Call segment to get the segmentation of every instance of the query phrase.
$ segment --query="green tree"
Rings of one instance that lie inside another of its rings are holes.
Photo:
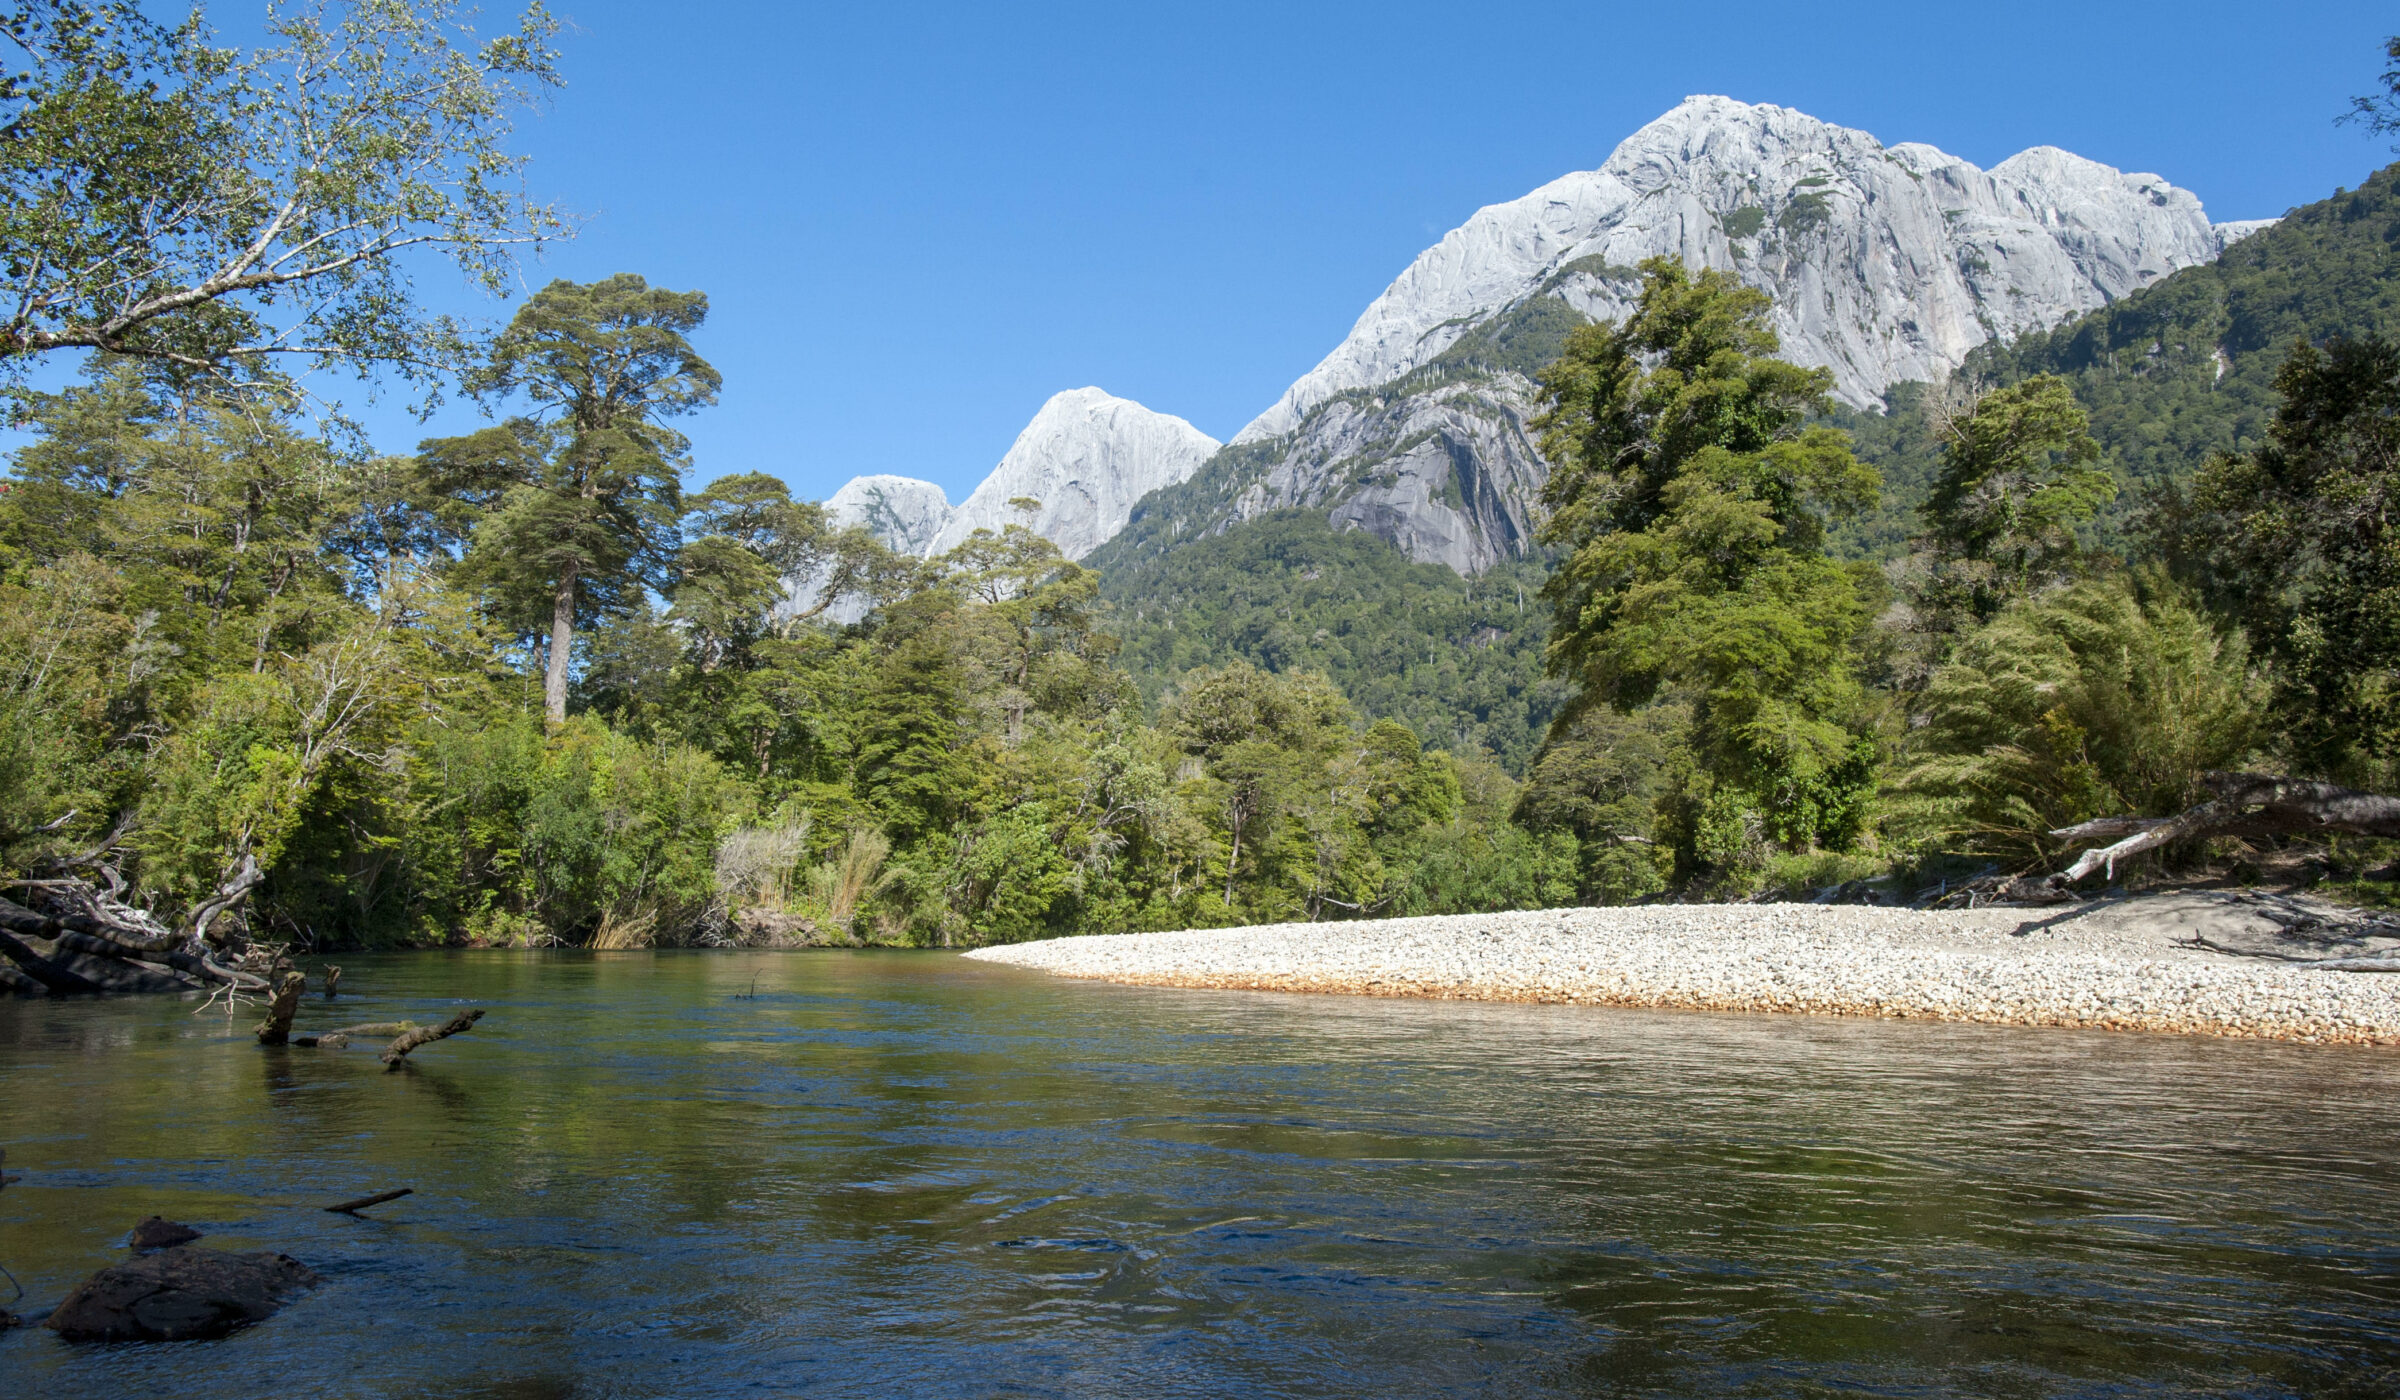
[[[1692,743],[1705,779],[1678,847],[1687,876],[1734,862],[1740,847],[1705,833],[1753,830],[1789,847],[1844,846],[1860,834],[1866,813],[1872,759],[1851,652],[1877,601],[1875,580],[1826,557],[1826,520],[1873,504],[1878,478],[1852,455],[1846,434],[1809,421],[1829,408],[1830,372],[1779,361],[1765,296],[1712,269],[1693,277],[1671,259],[1646,261],[1640,306],[1623,324],[1579,328],[1541,381],[1547,408],[1535,422],[1554,470],[1543,495],[1551,513],[1542,538],[1567,552],[1545,590],[1555,610],[1549,664],[1596,699],[1628,711],[1671,691],[1692,698]]]
[[[2400,133],[2400,35],[2385,39],[2383,46],[2386,65],[2379,77],[2380,91],[2353,98],[2350,110],[2336,120],[2341,123],[2360,123],[2376,136]]]
[[[522,394],[534,412],[466,437],[429,441],[419,450],[435,490],[466,504],[473,513],[473,545],[465,562],[470,578],[488,590],[504,616],[526,632],[547,631],[544,704],[551,723],[564,722],[576,627],[594,615],[624,611],[650,590],[671,589],[688,442],[663,421],[715,402],[721,378],[685,339],[708,314],[705,294],[652,288],[638,275],[623,274],[589,285],[556,280],[528,301],[493,347],[490,361],[467,378],[470,390],[495,399]]]
[[[1511,809],[1512,820],[1533,832],[1571,835],[1578,849],[1578,886],[1583,899],[1594,904],[1619,904],[1664,890],[1670,870],[1661,858],[1659,805],[1681,786],[1688,763],[1689,706],[1662,702],[1623,713],[1598,703],[1579,706],[1552,729]]]
[[[2263,649],[2275,675],[2275,704],[2293,763],[2308,773],[2364,784],[2390,782],[2400,755],[2400,520],[2400,345],[2374,336],[2294,347],[2275,383],[2283,398],[2265,444],[2251,454],[2212,458],[2193,485],[2190,516],[2177,522],[2197,538],[2202,576],[2214,601],[2240,619]]]
[[[2055,375],[2038,375],[1981,396],[1966,414],[1954,416],[1944,428],[1941,473],[1921,511],[1931,565],[1918,599],[1930,621],[1946,632],[1987,621],[2003,607],[2042,586],[2072,576],[2079,554],[2077,531],[2117,493],[2114,479],[2098,464],[2101,452],[2067,381]]]
[[[477,41],[454,0],[363,0],[273,8],[267,22],[268,46],[246,53],[216,46],[197,16],[171,27],[148,20],[134,0],[29,0],[0,12],[18,69],[0,81],[1,266],[7,267],[12,310],[0,333],[0,375],[17,386],[39,355],[97,349],[146,361],[186,377],[253,384],[276,359],[386,367],[429,384],[453,372],[465,341],[461,326],[416,304],[402,263],[409,250],[441,251],[487,291],[505,291],[518,249],[565,232],[559,215],[523,194],[521,158],[506,151],[509,112],[558,82],[549,43],[556,23],[535,3],[512,30]]]
[[[1202,785],[1226,840],[1223,906],[1232,909],[1245,855],[1264,886],[1293,853],[1275,849],[1285,816],[1309,791],[1350,731],[1351,712],[1347,701],[1324,678],[1307,673],[1282,677],[1239,662],[1193,676],[1168,708],[1163,723],[1200,762]]]

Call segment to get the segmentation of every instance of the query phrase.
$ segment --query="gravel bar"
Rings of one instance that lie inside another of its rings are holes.
[[[1073,937],[980,949],[965,956],[1068,976],[1142,985],[1726,1011],[1782,1012],[2187,1033],[2324,1043],[2400,1044],[2400,975],[2322,970],[2177,946],[2176,937],[2202,926],[2191,911],[2096,910],[2087,915],[2027,909],[1944,912],[1814,905],[1678,905],[1244,927],[1219,930]]]

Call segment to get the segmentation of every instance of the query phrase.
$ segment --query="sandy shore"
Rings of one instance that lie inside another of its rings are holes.
[[[978,950],[966,956],[1069,976],[1145,985],[1738,1011],[1766,1011],[2174,1032],[2326,1043],[2400,1044],[2400,975],[2322,970],[2189,947],[2194,934],[2227,946],[2294,949],[2270,913],[2290,914],[2293,902],[2236,893],[2167,896],[2048,909],[1927,912],[1847,906],[1701,905],[1569,910],[1070,938]],[[2349,945],[2378,953],[2389,939]]]

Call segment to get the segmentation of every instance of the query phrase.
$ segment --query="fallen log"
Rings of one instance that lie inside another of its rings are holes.
[[[248,992],[267,992],[270,982],[255,971],[226,965],[242,961],[246,945],[240,911],[266,876],[254,854],[246,852],[218,887],[192,909],[180,928],[170,928],[148,909],[133,904],[129,886],[109,856],[131,828],[129,815],[96,847],[80,856],[40,858],[32,875],[0,882],[25,902],[0,897],[0,934],[13,940],[0,953],[8,972],[0,977],[0,990],[64,995],[113,990],[144,991],[185,990],[193,978]],[[43,940],[46,950],[25,947],[24,939]],[[248,961],[266,963],[265,956],[252,954]],[[159,963],[181,976],[159,972]],[[113,964],[133,965],[121,973]]]
[[[407,1056],[424,1045],[472,1029],[485,1013],[483,1008],[472,1008],[460,1012],[438,1026],[414,1028],[396,1038],[382,1053],[380,1057],[388,1071],[398,1069]]]
[[[2182,841],[2220,837],[2327,834],[2400,837],[2400,798],[2358,792],[2335,784],[2247,773],[2208,773],[2200,780],[2213,797],[2172,818],[2112,817],[2052,831],[2053,838],[2073,842],[2127,833],[2111,844],[2085,850],[2071,865],[2050,879],[2058,886],[2072,885],[2099,869],[2112,878],[2116,861]]]
[[[412,1022],[393,1023],[368,1023],[295,1036],[290,1043],[305,1048],[339,1049],[347,1045],[353,1036],[378,1037],[402,1036],[419,1028]]]
[[[173,946],[178,936],[111,922],[86,914],[45,915],[0,898],[0,933],[50,940],[62,950],[121,961],[159,964],[190,977],[230,985],[245,991],[264,991],[268,984],[257,976],[224,967],[201,954]]]
[[[0,931],[0,956],[4,956],[52,995],[99,995],[105,990],[98,984],[41,956],[11,933]]]
[[[351,1200],[322,1208],[328,1213],[356,1214],[367,1208],[413,1194],[413,1188],[404,1187],[393,1190]]]

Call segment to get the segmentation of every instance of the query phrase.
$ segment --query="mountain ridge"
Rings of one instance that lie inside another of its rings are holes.
[[[1049,400],[991,475],[935,529],[938,548],[1020,517],[1076,558],[1093,556],[1151,517],[1141,548],[1156,548],[1271,513],[1304,508],[1470,577],[1531,551],[1536,501],[1549,472],[1528,425],[1537,408],[1534,375],[1579,323],[1623,317],[1638,300],[1640,260],[1661,255],[1730,272],[1768,294],[1787,358],[1832,369],[1838,401],[1877,410],[1892,384],[1940,379],[1981,346],[2036,332],[2116,301],[2180,268],[2207,262],[2272,219],[2211,224],[2198,198],[2155,175],[2124,172],[2051,146],[2032,146],[1986,170],[1920,142],[1895,144],[1782,107],[1707,95],[1689,98],[1623,140],[1599,167],[1562,176],[1517,199],[1483,207],[1421,254],[1364,310],[1344,340],[1224,445],[1179,419],[1085,388]],[[1020,496],[1042,504],[1022,518],[1007,502]]]

